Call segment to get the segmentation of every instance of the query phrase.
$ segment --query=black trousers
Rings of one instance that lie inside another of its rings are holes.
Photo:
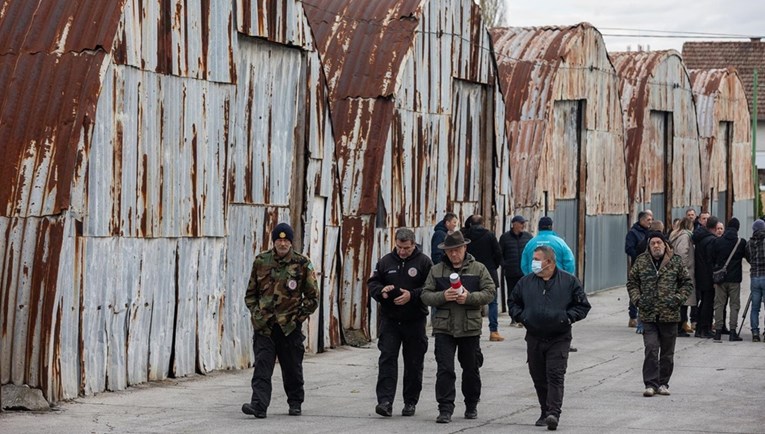
[[[254,356],[254,370],[251,382],[252,392],[251,405],[257,409],[265,411],[270,405],[272,386],[271,380],[276,360],[278,358],[282,373],[284,389],[286,393],[288,404],[301,404],[304,400],[304,387],[302,363],[305,350],[304,343],[305,338],[299,327],[287,336],[283,334],[280,326],[274,325],[271,336],[265,336],[255,333],[253,338]]]
[[[674,361],[673,361],[675,345],[678,332],[677,322],[644,322],[644,330],[643,337],[645,349],[645,357],[643,365],[643,380],[646,387],[652,387],[657,389],[662,385],[669,386],[669,381],[673,371]]]
[[[456,352],[462,371],[462,377],[461,386],[466,406],[475,405],[480,401],[481,383],[479,368],[483,365],[483,357],[480,347],[480,336],[463,337],[457,338],[447,334],[437,333],[435,337],[435,358],[437,363],[436,386],[436,395],[439,411],[453,413],[456,394],[455,384],[456,380],[454,357]]]
[[[697,327],[702,326],[712,329],[714,306],[714,299],[715,293],[714,289],[705,291],[701,291],[701,297],[698,312],[699,312],[698,317]]]
[[[378,403],[394,402],[398,378],[398,368],[399,350],[403,347],[404,374],[403,383],[403,396],[405,404],[417,404],[422,388],[424,356],[427,350],[428,342],[425,329],[426,323],[426,317],[410,322],[399,322],[383,317],[381,320],[378,347],[380,351],[378,377],[376,391]]]
[[[551,414],[560,417],[564,393],[564,381],[572,336],[570,332],[562,335],[550,338],[542,338],[533,336],[527,333],[525,339],[527,343],[527,360],[531,377],[536,391],[542,414],[547,415]]]
[[[508,311],[508,304],[509,296],[517,283],[524,276],[511,276],[504,272],[505,288],[503,293],[502,306],[502,312]]]

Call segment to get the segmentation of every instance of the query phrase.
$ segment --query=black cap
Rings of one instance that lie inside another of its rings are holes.
[[[271,235],[272,241],[276,241],[278,239],[286,239],[292,242],[293,240],[293,230],[289,224],[285,223],[279,223],[272,231]]]
[[[727,227],[731,228],[735,228],[737,230],[741,229],[740,228],[740,223],[738,219],[734,217],[728,221]]]
[[[516,215],[512,218],[511,223],[517,223],[515,222],[524,223],[526,222],[526,219],[521,215]]]
[[[658,238],[662,239],[665,243],[668,243],[666,236],[662,233],[658,231],[651,231],[647,233],[646,238],[646,243],[648,244],[652,238]]]
[[[553,225],[553,220],[549,216],[545,216],[541,218],[540,219],[538,223],[538,229],[542,230],[543,229],[551,229]]]

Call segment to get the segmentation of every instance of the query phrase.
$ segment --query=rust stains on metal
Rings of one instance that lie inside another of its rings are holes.
[[[550,209],[555,210],[555,199],[574,199],[578,196],[577,180],[580,176],[576,150],[572,155],[565,139],[570,138],[574,146],[584,146],[581,157],[586,159],[586,199],[586,215],[622,214],[626,212],[626,185],[624,180],[623,133],[621,106],[618,97],[619,82],[605,50],[605,44],[600,33],[587,22],[576,25],[559,27],[495,28],[490,30],[498,67],[499,81],[505,104],[505,124],[510,145],[510,167],[513,174],[513,208],[528,214],[526,218],[539,218],[544,211],[544,191],[549,193]],[[567,120],[568,113],[557,104],[582,101],[581,138],[576,138],[576,107],[572,108],[574,118]],[[570,127],[559,130],[555,126]]]
[[[653,195],[664,195],[666,204],[665,215],[658,217],[663,220],[670,216],[672,210],[701,204],[698,127],[689,76],[679,54],[674,50],[649,52],[628,52],[610,53],[621,82],[620,89],[626,134],[626,157],[629,201],[632,207],[631,212],[633,218],[639,209],[650,204]]]
[[[701,145],[701,180],[705,206],[712,200],[718,200],[710,197],[711,191],[730,193],[733,189],[733,201],[752,199],[755,195],[752,181],[751,142],[751,118],[748,107],[744,86],[735,68],[724,69],[693,69],[689,71],[697,109],[697,115]]]

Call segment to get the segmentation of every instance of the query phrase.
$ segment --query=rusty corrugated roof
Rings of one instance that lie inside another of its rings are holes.
[[[5,1],[0,10],[0,88],[4,89],[0,105],[0,167],[5,182],[0,185],[0,216],[50,215],[70,206],[70,185],[84,157],[78,147],[82,136],[90,134],[100,84],[100,75],[107,52],[113,41],[121,10],[122,1],[83,0],[57,1],[53,8],[47,0],[32,1]]]
[[[732,67],[736,69],[746,94],[750,111],[752,110],[753,94],[753,70],[758,69],[759,79],[758,101],[762,104],[765,99],[765,62],[765,41],[757,41],[709,41],[687,42],[683,44],[682,53],[684,62],[689,69],[718,69]],[[765,120],[765,110],[758,110],[758,120]]]

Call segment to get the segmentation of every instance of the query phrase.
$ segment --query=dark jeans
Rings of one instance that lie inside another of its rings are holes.
[[[304,345],[305,338],[299,327],[287,336],[283,334],[280,326],[274,325],[271,336],[265,336],[255,333],[253,338],[254,356],[254,370],[251,382],[252,391],[251,404],[254,408],[265,411],[270,405],[272,386],[271,380],[276,360],[278,358],[282,373],[284,389],[286,393],[288,404],[301,404],[304,400],[304,387],[302,363],[305,350]]]
[[[503,295],[503,311],[506,311],[507,309],[509,297],[513,290],[515,286],[518,282],[523,276],[511,276],[506,273],[503,273],[505,282],[505,289]]]
[[[526,334],[527,350],[527,360],[530,374],[535,387],[542,414],[547,415],[552,414],[560,418],[564,392],[564,381],[572,336],[570,332],[563,335],[550,338],[541,338]]]
[[[700,300],[697,327],[705,327],[711,330],[712,328],[715,292],[713,288],[707,291],[701,291],[701,298]]]
[[[399,322],[383,317],[381,321],[378,345],[380,352],[378,377],[376,391],[378,403],[394,402],[398,378],[398,368],[399,350],[403,346],[404,375],[403,382],[403,396],[405,404],[417,404],[422,388],[424,356],[427,350],[428,342],[425,329],[426,323],[426,317],[410,322]]]
[[[436,386],[436,395],[439,411],[453,413],[456,394],[455,384],[456,380],[454,357],[456,351],[458,360],[462,369],[462,377],[461,386],[466,406],[476,404],[480,401],[481,383],[479,369],[483,363],[483,357],[480,347],[480,336],[476,336],[456,338],[448,334],[439,333],[435,335],[435,358],[437,363]]]
[[[652,387],[657,389],[662,385],[669,386],[669,381],[673,371],[674,361],[673,361],[676,338],[678,333],[678,322],[647,322],[643,322],[644,330],[643,337],[645,349],[645,357],[643,367],[643,379],[646,387]]]

